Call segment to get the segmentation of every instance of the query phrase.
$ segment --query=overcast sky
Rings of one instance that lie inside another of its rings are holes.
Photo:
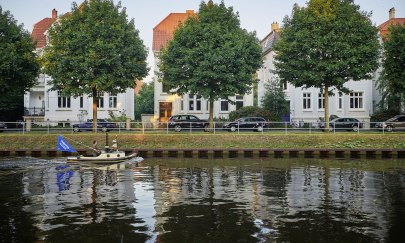
[[[184,12],[188,9],[192,9],[198,11],[200,0],[121,0],[122,6],[127,8],[128,19],[135,18],[135,26],[140,32],[140,36],[149,50],[148,65],[152,69],[154,60],[151,51],[153,32],[154,27],[169,14],[173,12],[180,13]],[[305,6],[307,0],[225,0],[224,2],[227,7],[232,6],[235,12],[239,12],[240,19],[242,28],[252,31],[256,31],[258,39],[262,39],[271,31],[271,22],[277,22],[281,24],[284,16],[291,14],[293,4],[297,3],[301,6]],[[58,15],[71,11],[71,0],[0,0],[0,5],[3,10],[9,10],[19,24],[24,24],[25,29],[31,32],[35,23],[47,17],[51,17],[51,13],[54,8],[58,11]],[[376,26],[388,20],[388,12],[390,8],[395,7],[397,18],[405,18],[405,0],[354,0],[355,4],[359,5],[361,10],[373,13],[371,20]],[[148,76],[145,80],[147,82],[151,81],[152,77]],[[82,3],[82,0],[77,0],[78,4]],[[218,4],[221,0],[214,0]],[[119,2],[114,0],[115,4]]]

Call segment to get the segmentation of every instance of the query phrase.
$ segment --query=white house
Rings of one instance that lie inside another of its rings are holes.
[[[158,79],[159,68],[158,66],[159,60],[158,56],[161,49],[167,45],[168,41],[172,39],[174,31],[180,23],[185,21],[188,16],[195,14],[193,10],[188,10],[184,13],[171,13],[153,28],[153,51],[155,59],[154,70],[155,70],[154,87],[155,93],[154,108],[154,121],[167,122],[170,116],[178,114],[194,114],[201,118],[206,119],[209,117],[209,102],[197,95],[185,95],[181,96],[175,95],[171,95],[162,83]],[[213,113],[215,118],[228,118],[229,112],[230,112],[244,106],[253,106],[253,91],[249,94],[240,94],[229,98],[237,103],[231,104],[226,100],[219,100],[214,102],[214,109]]]
[[[335,91],[333,96],[329,96],[329,111],[330,115],[335,115],[339,117],[352,117],[357,118],[368,126],[370,121],[370,117],[376,109],[377,104],[381,100],[381,96],[375,86],[375,81],[378,79],[381,68],[374,73],[374,77],[370,80],[352,81],[347,82],[344,86],[351,91],[349,94],[343,94]],[[284,91],[289,102],[290,106],[290,114],[285,117],[285,120],[297,124],[301,121],[306,122],[314,122],[318,121],[324,117],[324,97],[320,90],[316,88],[305,89],[300,87],[295,87],[287,82],[284,86]],[[273,23],[271,32],[260,42],[263,51],[264,65],[257,73],[259,81],[258,90],[259,105],[261,105],[261,99],[265,93],[265,84],[273,79],[277,79],[277,75],[274,72],[274,59],[275,53],[273,50],[273,45],[278,39],[280,30],[277,23]],[[379,26],[381,34],[385,33],[383,28],[387,28],[387,22],[393,21],[394,16],[391,8],[390,13],[390,20]]]
[[[72,122],[83,121],[92,118],[92,104],[93,98],[86,95],[77,98],[71,97],[63,97],[59,91],[50,91],[51,87],[46,83],[52,78],[47,75],[40,74],[36,85],[27,92],[24,97],[24,105],[25,109],[24,120],[47,121],[63,121]],[[98,99],[98,118],[108,118],[111,111],[116,115],[124,114],[129,118],[134,119],[134,89],[128,88],[125,93],[121,93],[115,96],[108,93],[100,93]],[[48,43],[47,31],[58,18],[57,11],[53,9],[51,18],[45,18],[34,25],[32,36],[36,43],[36,49],[38,56],[42,55],[44,48]]]

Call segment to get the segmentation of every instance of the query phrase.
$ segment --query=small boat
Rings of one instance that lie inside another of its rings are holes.
[[[77,156],[73,156],[67,157],[67,162],[88,162],[94,164],[103,164],[120,163],[126,161],[140,162],[143,161],[143,158],[138,156],[136,152],[130,153],[132,154],[126,155],[124,151],[114,150],[110,149],[108,145],[108,135],[106,135],[106,145],[105,150],[99,151],[97,149],[97,155],[93,156],[89,156],[81,155],[77,152],[63,136],[58,135],[58,139],[57,150],[62,151],[68,152],[77,153]],[[91,149],[95,150],[94,148]]]
[[[137,156],[137,153],[133,153],[129,155],[126,155],[125,152],[119,151],[114,151],[110,152],[102,151],[99,155],[95,156],[82,156],[84,155],[72,156],[67,158],[67,162],[90,162],[95,164],[98,163],[102,164],[111,163],[118,163],[130,160],[131,159],[135,159],[135,158],[139,160]]]

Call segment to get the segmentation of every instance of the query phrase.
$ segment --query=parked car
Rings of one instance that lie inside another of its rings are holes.
[[[7,130],[7,126],[4,122],[0,121],[0,132],[3,132],[6,128]]]
[[[330,131],[339,130],[345,130],[358,132],[359,128],[363,128],[363,123],[357,119],[355,118],[349,118],[341,117],[331,120],[329,123],[329,129]],[[322,129],[326,128],[325,127],[325,124],[326,123],[322,122],[319,127]]]
[[[238,130],[244,130],[253,129],[253,131],[257,131],[259,132],[263,131],[263,128],[267,128],[268,126],[268,122],[262,117],[242,117],[232,122],[224,124],[223,128],[229,131],[230,132],[234,132]]]
[[[169,118],[168,123],[168,127],[175,130],[176,132],[180,132],[183,129],[204,129],[204,131],[208,131],[209,126],[209,122],[207,120],[201,119],[194,115],[174,115]]]
[[[391,132],[395,129],[396,130],[405,129],[405,115],[398,115],[389,119],[384,122],[377,123],[375,126],[377,129],[383,130],[383,129],[389,132]]]
[[[106,132],[109,131],[116,129],[116,127],[115,123],[109,122],[107,120],[103,119],[97,119],[97,130],[100,131]],[[72,125],[73,129],[74,132],[87,131],[92,131],[93,129],[93,121],[92,119],[88,119],[87,122],[76,124],[74,124]]]

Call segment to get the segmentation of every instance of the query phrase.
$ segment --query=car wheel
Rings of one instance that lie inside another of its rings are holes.
[[[388,125],[386,128],[387,133],[388,132],[392,132],[393,130],[393,126],[392,125]]]
[[[74,127],[73,130],[75,132],[79,132],[81,130],[77,127]]]
[[[230,128],[230,132],[235,132],[236,131],[236,127],[235,126],[231,126]]]
[[[357,125],[354,125],[352,128],[353,131],[356,132],[359,130]]]
[[[204,131],[207,132],[209,131],[209,127],[207,123],[204,127]]]
[[[263,128],[260,124],[256,129],[257,132],[262,132],[263,130]]]
[[[180,132],[182,129],[180,125],[175,125],[174,129],[176,132]]]
[[[102,129],[102,132],[107,132],[107,128],[106,127],[102,127],[101,131]]]
[[[334,130],[334,129],[331,125],[329,128],[330,133],[331,132],[335,131]]]

